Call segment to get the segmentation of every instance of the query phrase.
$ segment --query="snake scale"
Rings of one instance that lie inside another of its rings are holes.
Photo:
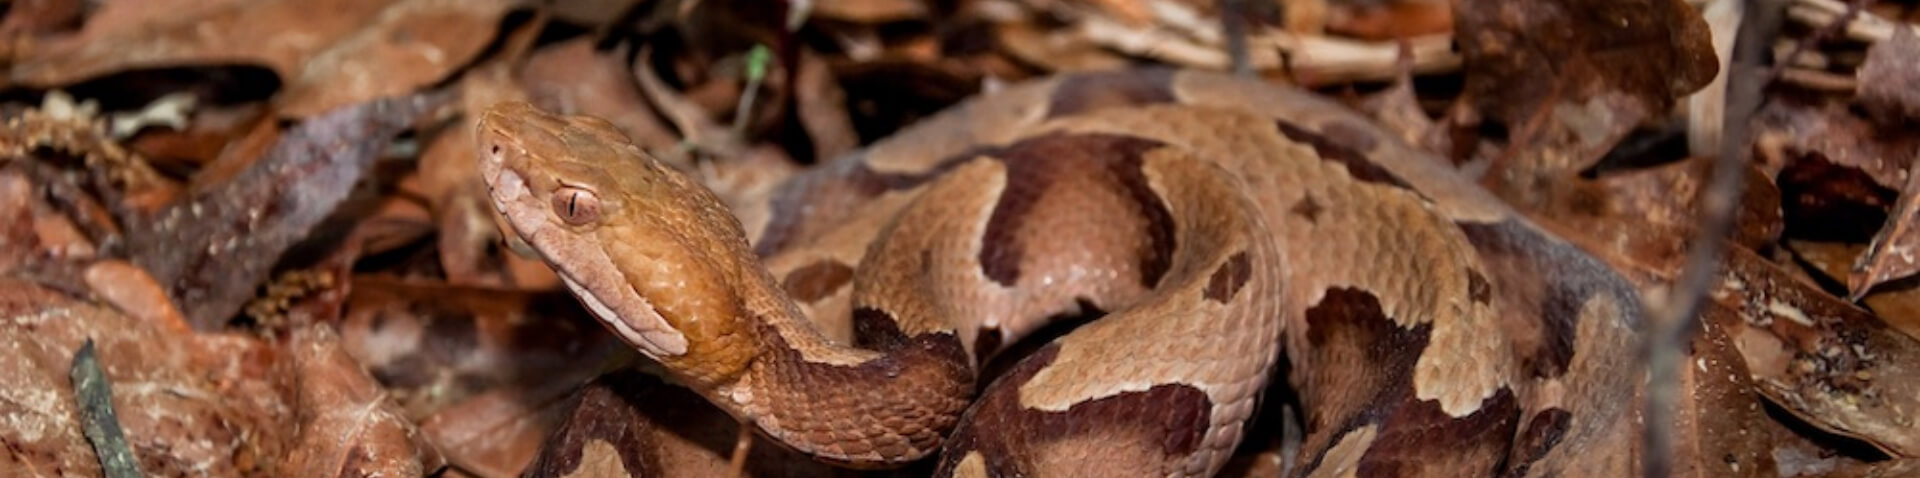
[[[476,143],[495,206],[511,230],[557,271],[571,291],[617,336],[664,366],[674,379],[765,435],[819,460],[859,468],[891,468],[937,454],[940,476],[1211,476],[1228,460],[1270,379],[1285,379],[1300,396],[1305,434],[1295,473],[1301,476],[1625,476],[1637,469],[1640,378],[1631,357],[1644,309],[1633,287],[1593,257],[1544,232],[1429,153],[1418,150],[1335,102],[1292,87],[1196,70],[1138,69],[1057,75],[1016,84],[964,102],[857,152],[807,171],[761,195],[728,201],[644,153],[604,120],[546,113],[524,103],[497,104],[480,117]],[[1042,346],[997,377],[981,378],[978,364],[1060,317],[1105,314]]]

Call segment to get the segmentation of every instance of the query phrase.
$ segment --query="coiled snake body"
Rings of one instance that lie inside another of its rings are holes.
[[[476,132],[485,175],[498,211],[611,331],[669,369],[675,379],[782,443],[827,461],[858,467],[892,467],[939,452],[939,474],[969,476],[1211,476],[1226,462],[1283,352],[1305,413],[1301,476],[1626,476],[1637,462],[1638,378],[1629,359],[1642,308],[1630,286],[1600,262],[1537,228],[1435,158],[1411,147],[1339,105],[1297,89],[1213,73],[1149,69],[1052,76],[981,96],[730,208],[705,188],[645,155],[603,120],[551,115],[516,102],[486,111]],[[975,396],[979,361],[1059,317],[1091,310],[1108,314],[1036,350]]]

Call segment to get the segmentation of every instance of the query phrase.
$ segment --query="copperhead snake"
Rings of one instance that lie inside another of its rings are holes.
[[[575,295],[614,334],[670,370],[671,377],[772,439],[825,461],[860,468],[891,468],[938,453],[940,476],[1211,476],[1229,457],[1280,359],[1305,409],[1300,476],[1625,476],[1637,470],[1639,374],[1630,355],[1643,315],[1635,289],[1599,261],[1538,228],[1430,154],[1417,150],[1336,103],[1287,86],[1207,72],[1142,69],[1048,76],[974,98],[853,154],[810,170],[763,195],[727,203],[694,180],[650,158],[604,120],[549,114],[524,103],[502,103],[483,113],[475,132],[484,176],[506,225],[555,269]],[[1106,315],[1039,348],[976,394],[978,363],[1057,318],[1090,311]]]

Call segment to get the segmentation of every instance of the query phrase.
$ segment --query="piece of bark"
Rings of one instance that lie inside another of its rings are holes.
[[[288,249],[311,233],[348,195],[391,139],[436,102],[423,95],[365,103],[310,119],[288,131],[265,157],[221,186],[206,189],[128,228],[130,258],[168,287],[170,294],[197,330],[215,330],[238,311]]]

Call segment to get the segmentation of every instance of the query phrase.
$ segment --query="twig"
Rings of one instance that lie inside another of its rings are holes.
[[[747,130],[752,114],[752,108],[757,99],[758,93],[765,79],[768,68],[771,61],[771,50],[763,44],[756,44],[747,54],[744,62],[746,81],[742,95],[737,105],[732,130],[735,138],[747,138]]]
[[[1390,80],[1397,74],[1401,45],[1399,41],[1372,42],[1317,35],[1305,35],[1282,31],[1270,31],[1248,38],[1248,62],[1254,70],[1284,68],[1296,75],[1310,75],[1324,81]],[[1187,38],[1173,32],[1157,29],[1133,27],[1110,19],[1092,17],[1078,20],[1075,32],[1091,42],[1123,53],[1191,67],[1218,69],[1229,68],[1232,60],[1219,47]],[[1461,63],[1460,55],[1454,51],[1452,34],[1431,34],[1403,39],[1414,51],[1413,70],[1419,74],[1438,74],[1457,70]]]
[[[808,18],[813,8],[814,0],[789,0],[788,5],[788,13],[785,24],[787,32],[798,31]]]
[[[731,455],[730,466],[732,478],[746,478],[746,464],[753,442],[753,424],[748,422],[741,422],[734,449]]]
[[[1853,41],[1874,42],[1885,41],[1891,37],[1894,28],[1906,28],[1920,30],[1920,26],[1889,20],[1870,11],[1859,11],[1855,20],[1844,23],[1846,36]],[[1794,0],[1787,12],[1788,17],[1798,22],[1818,27],[1838,23],[1837,20],[1850,8],[1838,0]]]
[[[1235,76],[1249,77],[1254,73],[1248,51],[1248,35],[1245,17],[1245,7],[1242,0],[1218,0],[1218,7],[1222,24],[1222,32],[1226,42],[1226,48],[1232,72]]]
[[[1805,37],[1796,43],[1792,51],[1775,62],[1774,66],[1767,76],[1771,78],[1780,76],[1785,68],[1796,63],[1797,58],[1804,52],[1812,50],[1815,45],[1824,42],[1835,34],[1840,32],[1861,14],[1869,0],[1851,0],[1838,18],[1822,26],[1812,34]]]
[[[1789,68],[1782,70],[1777,80],[1783,83],[1790,84],[1816,91],[1835,93],[1846,93],[1851,94],[1859,88],[1857,78],[1851,75],[1833,73],[1821,70],[1801,68]]]
[[[137,478],[144,475],[124,436],[111,401],[112,392],[109,383],[96,358],[93,340],[89,337],[76,353],[70,369],[70,375],[83,424],[83,432],[92,444],[103,470],[103,475],[109,478]]]
[[[1700,306],[1719,269],[1727,247],[1725,237],[1733,227],[1735,206],[1744,186],[1744,166],[1751,151],[1751,119],[1761,106],[1763,89],[1773,78],[1764,74],[1769,47],[1783,25],[1785,8],[1790,0],[1747,0],[1746,16],[1736,37],[1727,78],[1727,89],[1722,141],[1708,182],[1697,203],[1702,225],[1683,270],[1652,318],[1641,352],[1649,371],[1645,402],[1642,474],[1649,478],[1663,478],[1670,475],[1674,463],[1673,440],[1682,352],[1698,327]]]

